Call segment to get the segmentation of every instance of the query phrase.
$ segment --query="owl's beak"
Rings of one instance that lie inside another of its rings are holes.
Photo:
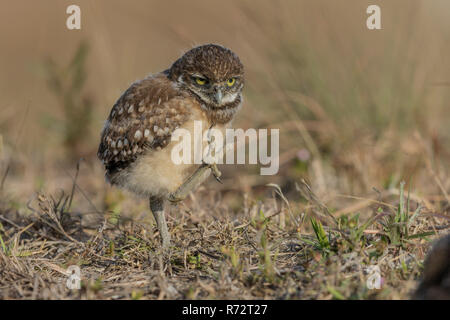
[[[217,88],[214,96],[215,100],[215,101],[219,106],[221,103],[223,95],[221,89],[219,88]]]

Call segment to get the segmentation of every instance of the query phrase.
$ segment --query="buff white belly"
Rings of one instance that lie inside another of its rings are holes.
[[[189,131],[191,138],[191,155],[192,164],[176,164],[172,159],[172,150],[180,141],[171,141],[167,146],[160,150],[150,150],[137,159],[134,163],[124,170],[120,171],[114,178],[114,184],[120,187],[128,190],[136,194],[144,197],[155,196],[166,196],[170,193],[174,192],[196,169],[200,164],[193,164],[194,142],[194,121],[192,120],[185,123],[182,128]],[[207,130],[210,125],[206,120],[202,120],[202,130]],[[202,144],[204,151],[208,144],[205,140]],[[220,130],[225,131],[225,127],[219,127]]]

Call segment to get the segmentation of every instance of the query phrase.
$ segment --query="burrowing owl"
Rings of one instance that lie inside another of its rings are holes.
[[[163,211],[164,200],[181,186],[199,166],[186,164],[176,165],[171,159],[171,151],[174,145],[170,136],[176,128],[183,128],[192,132],[194,121],[202,121],[202,128],[209,128],[213,126],[221,131],[228,127],[242,103],[242,91],[244,84],[244,73],[243,66],[236,54],[223,46],[210,44],[194,47],[174,62],[170,68],[160,73],[149,76],[132,84],[115,103],[102,131],[98,155],[105,167],[107,181],[142,196],[150,197],[150,208],[154,214],[164,247],[168,246],[170,239]]]

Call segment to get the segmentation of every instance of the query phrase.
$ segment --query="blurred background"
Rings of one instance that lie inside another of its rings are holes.
[[[230,196],[229,206],[239,206],[243,194],[261,195],[267,183],[277,183],[289,198],[294,201],[295,181],[305,178],[321,198],[332,203],[339,194],[376,196],[376,190],[395,189],[403,179],[409,188],[431,202],[448,198],[450,161],[450,2],[445,0],[416,0],[376,1],[355,0],[273,1],[165,1],[107,0],[85,1],[2,1],[0,16],[0,171],[2,193],[7,195],[10,202],[20,208],[35,192],[43,189],[51,193],[61,189],[70,190],[78,161],[82,157],[78,180],[80,190],[99,208],[107,208],[111,198],[120,198],[122,193],[106,185],[101,165],[95,155],[103,122],[117,98],[133,82],[149,74],[164,70],[185,51],[198,44],[218,43],[230,48],[239,55],[246,69],[245,103],[233,126],[244,128],[280,128],[280,170],[277,176],[260,176],[258,165],[223,166],[224,185],[209,180],[208,188],[222,191],[224,197]],[[380,4],[382,30],[368,30],[366,8],[371,4]],[[81,6],[81,30],[68,30],[66,9],[71,3]]]

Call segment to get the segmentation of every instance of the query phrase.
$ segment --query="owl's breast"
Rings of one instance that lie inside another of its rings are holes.
[[[208,142],[202,138],[211,125],[207,117],[200,107],[194,107],[189,119],[178,129],[182,129],[182,136],[178,136],[177,140],[172,139],[166,146],[158,150],[149,150],[143,154],[131,165],[125,170],[120,171],[112,180],[113,184],[123,187],[139,195],[146,196],[164,196],[175,191],[196,169],[199,165],[198,161],[202,159],[202,155],[197,153],[203,153],[208,146]],[[186,143],[190,144],[188,161],[180,162],[179,157],[183,157],[184,148],[180,155],[180,146]],[[225,126],[218,126],[216,129],[225,131]],[[200,142],[201,148],[198,147]]]

